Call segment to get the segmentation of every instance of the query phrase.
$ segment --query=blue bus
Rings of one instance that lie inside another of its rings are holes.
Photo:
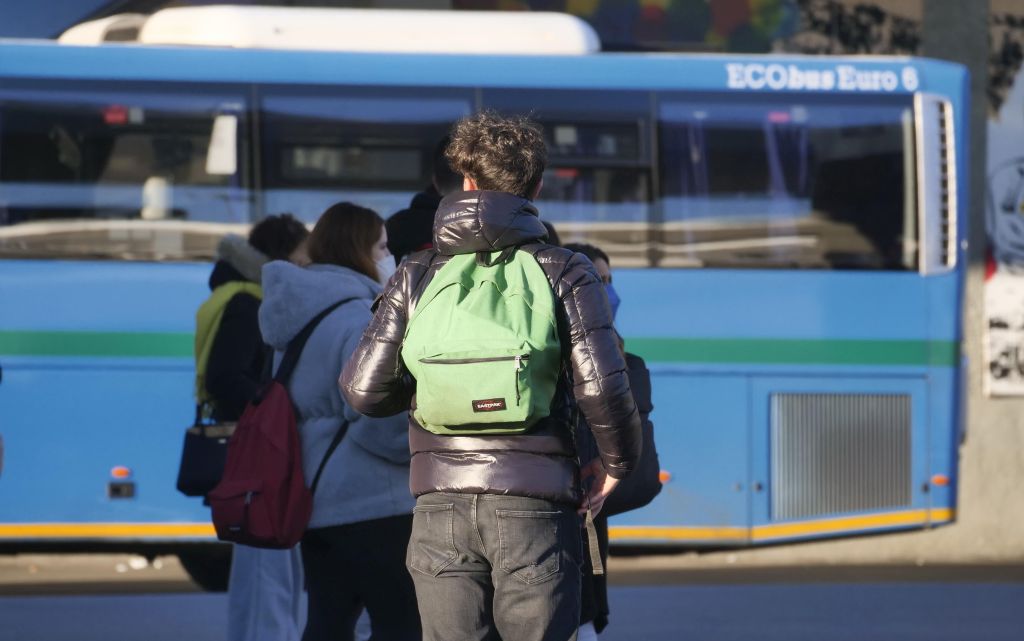
[[[959,446],[965,434],[961,311],[966,263],[968,77],[962,66],[916,58],[615,54],[532,56],[413,55],[125,45],[78,46],[0,42],[0,463],[0,549],[132,549],[148,554],[181,552],[193,569],[215,541],[207,508],[174,489],[184,429],[193,419],[193,315],[204,298],[216,241],[265,215],[288,211],[311,223],[332,201],[351,200],[390,216],[429,183],[432,149],[454,120],[481,109],[530,114],[545,128],[551,159],[537,207],[567,241],[591,242],[608,252],[623,303],[617,322],[629,350],[645,357],[653,373],[655,432],[665,486],[652,505],[612,519],[613,546],[742,546],[937,526],[955,521]]]

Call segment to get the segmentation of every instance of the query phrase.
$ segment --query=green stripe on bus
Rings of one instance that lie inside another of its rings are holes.
[[[946,367],[953,366],[958,362],[958,343],[950,341],[872,340],[732,339],[632,338],[625,341],[627,349],[651,362],[794,364],[885,365],[921,365]]]
[[[630,338],[626,341],[627,349],[652,362],[788,364],[900,365],[955,366],[959,359],[958,343],[949,341],[857,340],[728,339]],[[171,357],[189,358],[193,356],[193,333],[154,333],[75,332],[41,331],[0,331],[0,355],[15,356]]]
[[[193,333],[151,332],[127,333],[105,332],[23,331],[0,331],[0,354],[20,356],[131,357],[193,357]]]

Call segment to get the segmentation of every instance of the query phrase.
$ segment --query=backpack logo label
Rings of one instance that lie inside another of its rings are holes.
[[[473,411],[476,412],[489,412],[507,410],[505,398],[496,398],[494,399],[476,400],[472,401]]]

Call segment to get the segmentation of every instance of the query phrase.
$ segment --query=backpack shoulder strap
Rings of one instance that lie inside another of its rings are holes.
[[[322,474],[326,466],[328,460],[340,444],[347,432],[349,427],[349,422],[344,420],[334,436],[320,463],[316,472],[310,488],[311,494],[315,494],[317,488]]]
[[[300,332],[290,341],[275,375],[273,380],[285,386],[297,364],[306,343],[313,332],[320,322],[341,305],[358,299],[358,297],[351,297],[332,304],[326,308],[306,324]]]
[[[519,249],[531,255],[538,263],[545,274],[553,291],[557,291],[559,281],[567,270],[573,252],[569,250],[556,245],[552,245],[538,242],[521,245]],[[553,251],[561,253],[568,256],[562,268],[557,271],[550,271],[537,258],[538,253],[544,251]]]

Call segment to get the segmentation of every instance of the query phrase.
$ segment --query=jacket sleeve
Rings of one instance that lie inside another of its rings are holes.
[[[367,416],[378,417],[390,416],[408,410],[416,387],[401,358],[401,349],[407,322],[407,305],[406,298],[408,274],[407,264],[403,263],[385,286],[384,292],[375,304],[374,315],[363,334],[357,347],[346,363],[339,380],[342,395],[351,408]]]
[[[640,456],[642,443],[640,418],[631,392],[625,360],[619,345],[604,287],[590,261],[576,253],[568,262],[557,284],[556,294],[562,302],[566,318],[570,352],[569,357],[573,381],[573,391],[578,407],[594,435],[599,454],[609,475],[622,479],[633,470]]]
[[[354,442],[368,452],[396,464],[409,464],[410,454],[407,422],[403,417],[373,418],[361,415],[350,405],[345,405],[344,410],[345,419],[351,424],[348,435]],[[351,358],[361,340],[361,332],[353,329],[344,340],[340,348],[338,370]],[[353,307],[348,320],[358,327],[363,326],[372,318],[367,306],[361,305],[357,308]]]
[[[260,381],[253,377],[251,367],[258,358],[264,347],[258,324],[259,300],[247,294],[237,294],[226,305],[223,317],[212,345],[206,372],[206,387],[215,402],[229,408],[236,408],[238,414],[260,389]]]

